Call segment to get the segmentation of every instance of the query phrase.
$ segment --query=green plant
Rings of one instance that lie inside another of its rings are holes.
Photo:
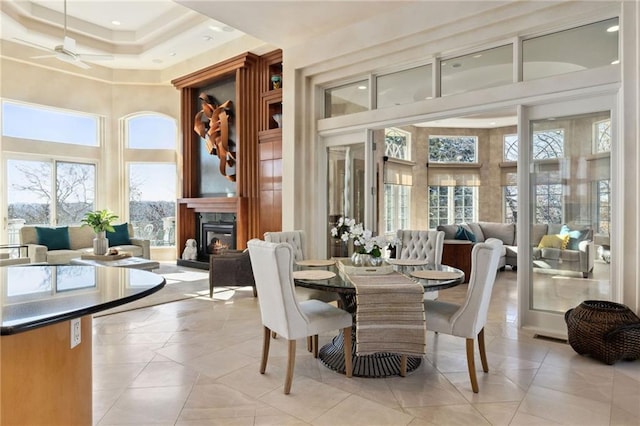
[[[119,217],[106,208],[101,210],[87,212],[82,220],[83,226],[90,226],[96,234],[97,233],[106,231],[113,232],[116,231],[110,223]]]

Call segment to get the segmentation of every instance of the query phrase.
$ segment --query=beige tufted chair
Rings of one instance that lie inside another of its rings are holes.
[[[260,371],[263,375],[266,369],[270,342],[270,335],[273,331],[288,340],[288,357],[284,393],[289,394],[291,387],[295,362],[296,340],[311,336],[317,337],[318,333],[341,329],[345,337],[344,350],[346,376],[351,377],[352,373],[351,332],[352,316],[345,311],[318,300],[297,301],[292,274],[294,251],[290,244],[281,243],[277,244],[254,239],[247,242],[256,284],[263,328],[263,346]]]
[[[476,376],[474,356],[474,342],[477,337],[483,371],[488,372],[484,340],[484,327],[487,321],[489,304],[503,245],[501,240],[494,239],[490,242],[480,243],[475,244],[472,251],[472,265],[469,283],[466,297],[462,304],[428,300],[424,302],[427,330],[465,338],[468,369],[473,392],[478,394],[478,384]]]
[[[270,232],[266,232],[264,235],[264,240],[268,242],[279,243],[287,243],[292,246],[294,255],[294,262],[306,259],[305,258],[304,253],[304,248],[306,240],[306,233],[302,230],[294,230],[296,231]],[[297,287],[296,290],[296,297],[300,300],[316,299],[326,302],[330,302],[340,300],[336,293]]]
[[[399,246],[396,250],[396,259],[426,259],[429,263],[440,264],[442,260],[444,237],[444,231],[413,230],[397,230],[397,237],[399,241]]]

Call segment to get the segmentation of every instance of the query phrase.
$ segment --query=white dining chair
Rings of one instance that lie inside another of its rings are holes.
[[[444,232],[432,230],[397,230],[397,237],[399,244],[396,249],[396,259],[407,259],[426,260],[430,263],[435,264],[440,264],[442,260],[443,247],[444,241]]]
[[[425,230],[398,230],[397,233],[396,259],[424,260],[433,264],[441,264],[442,260],[445,231]],[[435,300],[438,296],[438,291],[432,291],[424,294],[424,300]]]
[[[474,342],[477,337],[481,362],[484,373],[488,372],[488,365],[486,355],[484,337],[484,328],[487,321],[488,309],[502,249],[502,241],[495,239],[488,243],[478,243],[474,245],[472,252],[472,267],[466,297],[462,304],[458,304],[440,301],[426,300],[424,301],[427,330],[466,338],[466,347],[467,363],[472,389],[475,394],[479,391],[475,368],[474,351]]]
[[[264,240],[268,242],[279,243],[287,243],[291,245],[294,253],[294,261],[306,260],[304,249],[306,241],[306,233],[302,230],[294,230],[296,231],[266,232],[264,235]],[[328,302],[339,301],[339,297],[337,293],[333,292],[311,289],[300,287],[296,287],[296,297],[300,300],[305,300],[314,299]]]
[[[292,274],[293,268],[294,249],[287,243],[274,243],[253,239],[248,242],[248,246],[257,290],[262,322],[264,327],[262,355],[260,369],[261,374],[265,374],[272,331],[288,340],[288,353],[287,368],[283,393],[290,394],[295,363],[296,339],[312,336],[316,339],[319,333],[338,329],[342,329],[344,336],[345,371],[348,378],[352,376],[351,332],[352,322],[352,315],[330,304],[317,300],[309,300],[297,302]]]

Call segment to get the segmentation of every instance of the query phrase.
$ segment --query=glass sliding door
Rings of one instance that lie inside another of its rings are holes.
[[[611,261],[616,257],[611,251],[612,225],[611,197],[615,191],[611,173],[611,153],[615,148],[615,141],[612,137],[612,110],[605,97],[579,102],[530,108],[526,139],[528,147],[521,160],[527,159],[530,167],[521,168],[530,171],[527,182],[529,205],[525,226],[527,226],[529,268],[524,276],[527,295],[523,325],[533,327],[543,334],[561,337],[566,333],[563,314],[588,299],[613,300]]]

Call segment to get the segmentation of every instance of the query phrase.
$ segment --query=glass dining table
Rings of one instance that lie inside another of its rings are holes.
[[[356,289],[350,278],[350,274],[336,264],[344,259],[337,259],[333,262],[324,260],[307,260],[294,265],[294,282],[296,286],[337,293],[342,303],[341,308],[352,314],[353,318],[352,332],[353,375],[360,377],[386,377],[400,374],[400,361],[401,355],[396,353],[377,353],[369,355],[356,355],[356,316],[357,306]],[[464,282],[465,276],[461,270],[446,265],[436,264],[422,264],[418,261],[405,261],[392,259],[388,261],[393,262],[392,271],[409,277],[423,286],[425,293],[454,287]],[[318,356],[324,365],[331,369],[344,374],[345,370],[344,353],[344,343],[342,331],[319,349]],[[422,361],[422,357],[407,357],[407,371],[412,371],[419,367]]]

